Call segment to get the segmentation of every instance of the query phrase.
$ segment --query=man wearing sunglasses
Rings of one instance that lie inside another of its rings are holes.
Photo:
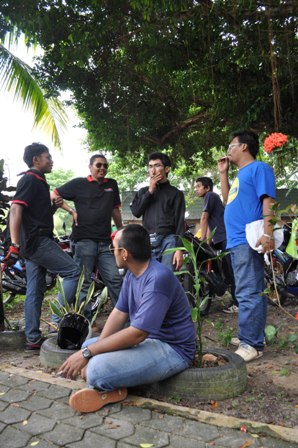
[[[118,302],[109,317],[100,336],[85,341],[81,349],[66,360],[60,368],[60,375],[74,380],[80,372],[90,388],[79,390],[70,397],[69,403],[72,408],[80,412],[94,412],[107,404],[124,400],[127,395],[127,388],[161,381],[186,369],[193,360],[195,349],[195,331],[187,298],[179,281],[170,270],[151,257],[151,249],[149,235],[142,225],[131,224],[116,233],[112,247],[118,267],[127,269]],[[124,327],[129,316],[130,326]]]
[[[122,220],[120,208],[121,204],[118,186],[115,180],[106,177],[108,166],[105,156],[98,154],[91,156],[89,165],[90,173],[87,177],[76,178],[55,189],[54,195],[74,202],[75,210],[70,209],[66,203],[63,208],[73,215],[72,241],[74,241],[75,253],[75,259],[80,266],[84,269],[84,283],[82,289],[80,300],[84,300],[87,294],[91,281],[91,277],[94,267],[97,266],[106,285],[113,303],[115,305],[118,299],[122,281],[117,268],[114,257],[109,250],[109,245],[111,241],[111,218],[118,229],[122,227]],[[87,318],[91,319],[91,309],[87,307],[85,313]]]
[[[150,235],[152,254],[157,260],[168,266],[172,270],[174,269],[178,270],[182,266],[183,260],[182,252],[178,250],[174,254],[164,254],[165,250],[182,245],[179,237],[183,236],[185,228],[185,205],[184,194],[175,187],[171,185],[168,179],[171,163],[168,155],[160,152],[155,152],[148,156],[149,186],[140,189],[136,194],[130,206],[132,212],[134,216],[143,218],[143,225]]]

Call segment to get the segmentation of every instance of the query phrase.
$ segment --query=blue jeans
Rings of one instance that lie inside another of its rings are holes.
[[[235,294],[239,304],[238,327],[238,336],[241,342],[248,344],[258,350],[263,350],[264,346],[264,331],[266,323],[267,309],[267,298],[263,293],[265,288],[264,277],[264,256],[253,250],[248,244],[243,244],[230,249],[236,288]]]
[[[58,245],[51,238],[45,237],[40,237],[40,243],[33,255],[28,259],[26,259],[26,266],[27,284],[25,304],[25,332],[27,340],[34,342],[41,337],[41,332],[39,328],[40,324],[41,309],[46,289],[46,282],[45,278],[47,270],[55,274],[59,274],[63,279],[63,287],[65,296],[68,302],[74,301],[75,294],[80,273],[80,269],[71,257],[62,251]],[[62,301],[61,296],[58,301]]]
[[[180,372],[188,368],[188,363],[168,344],[157,339],[152,339],[148,338],[138,345],[128,349],[105,353],[97,355],[89,360],[87,368],[87,380],[88,386],[99,390],[110,391],[120,387],[132,387],[140,385],[148,384],[163,380]],[[84,342],[83,347],[95,342],[98,338],[92,338]]]
[[[167,249],[173,248],[177,246],[176,237],[173,233],[169,235],[160,235],[158,236],[159,240],[159,242],[157,246],[156,247],[152,247],[152,256],[159,261],[169,267],[172,271],[174,270],[174,266],[172,262],[173,258],[173,253],[167,254],[163,254],[163,252]]]
[[[95,266],[97,266],[104,283],[108,287],[109,294],[114,306],[118,299],[122,283],[122,278],[119,273],[114,256],[109,249],[109,244],[106,242],[98,242],[88,239],[84,239],[79,241],[75,242],[75,253],[74,258],[77,263],[84,271],[84,281],[81,292],[80,301],[85,299],[92,280],[91,277]],[[85,310],[86,317],[90,320],[91,318],[91,303]]]

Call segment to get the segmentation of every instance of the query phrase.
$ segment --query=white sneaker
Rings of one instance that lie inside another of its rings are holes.
[[[235,346],[239,346],[240,342],[239,338],[238,337],[234,337],[233,339],[232,337],[230,344]]]
[[[238,308],[239,307],[234,304],[231,305],[226,307],[224,307],[222,311],[227,314],[235,314],[239,312]]]
[[[245,362],[249,362],[253,360],[257,359],[263,356],[263,351],[259,351],[257,350],[253,347],[243,343],[241,343],[235,353],[242,358]]]

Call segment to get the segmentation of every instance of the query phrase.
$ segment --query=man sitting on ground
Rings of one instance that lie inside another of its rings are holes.
[[[118,302],[109,317],[99,338],[88,339],[83,345],[83,349],[69,357],[61,367],[61,375],[74,380],[80,372],[90,388],[78,391],[70,397],[69,403],[72,408],[81,412],[94,412],[109,403],[120,401],[127,397],[127,388],[163,380],[186,369],[193,361],[195,350],[195,330],[191,318],[188,301],[180,282],[169,269],[152,258],[149,234],[141,225],[131,224],[116,233],[113,250],[118,267],[128,269],[123,283]],[[129,316],[131,326],[123,328]]]

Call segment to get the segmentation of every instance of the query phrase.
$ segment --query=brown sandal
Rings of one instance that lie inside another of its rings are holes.
[[[118,402],[124,400],[127,396],[127,388],[120,388],[113,391],[108,392],[100,391],[93,389],[83,389],[78,391],[71,395],[69,401],[69,405],[74,409],[80,412],[85,413],[94,412],[100,409],[104,406],[108,404]]]

